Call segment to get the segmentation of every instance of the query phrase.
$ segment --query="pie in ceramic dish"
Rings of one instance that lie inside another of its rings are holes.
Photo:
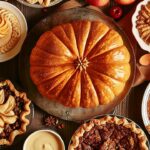
[[[2,8],[0,8],[0,54],[6,53],[7,52],[11,50],[16,46],[20,39],[21,35],[21,29],[20,24],[16,16],[10,11],[6,9]]]
[[[17,91],[13,85],[9,80],[5,80],[0,82],[0,145],[11,145],[13,142],[16,136],[22,134],[26,132],[26,128],[29,123],[29,120],[25,117],[30,114],[30,109],[29,104],[30,106],[30,101],[27,97],[25,93],[21,93]]]
[[[105,117],[98,119],[94,119],[89,122],[82,125],[79,128],[74,134],[69,145],[68,150],[148,150],[148,148],[146,144],[147,140],[147,138],[144,132],[139,128],[135,126],[137,125],[133,122],[126,121],[128,120],[124,118],[113,117],[109,116],[105,116]]]
[[[35,46],[32,50],[30,57],[30,75],[32,80],[41,94],[42,95],[50,100],[53,100],[64,105],[68,107],[77,107],[90,108],[102,105],[111,103],[118,96],[122,93],[130,76],[131,72],[130,59],[130,54],[128,50],[124,44],[123,40],[119,33],[114,30],[110,28],[102,22],[96,21],[81,20],[59,25],[50,30],[46,32],[40,37]]]

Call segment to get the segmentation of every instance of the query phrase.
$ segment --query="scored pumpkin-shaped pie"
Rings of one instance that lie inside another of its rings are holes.
[[[57,102],[69,107],[84,107],[88,108],[110,103],[115,99],[115,97],[120,95],[124,89],[127,81],[129,79],[131,70],[129,62],[130,60],[130,55],[128,50],[125,46],[122,38],[119,33],[109,27],[103,23],[98,21],[73,21],[75,22],[59,25],[50,30],[46,32],[40,37],[32,51],[30,57],[30,75],[32,80],[37,87],[40,93],[44,96],[51,100],[55,100]]]

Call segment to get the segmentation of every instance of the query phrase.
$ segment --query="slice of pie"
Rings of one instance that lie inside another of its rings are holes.
[[[75,133],[72,138],[68,150],[148,150],[148,148],[146,144],[147,140],[147,139],[143,131],[139,128],[137,128],[135,123],[133,122],[129,122],[124,118],[120,119],[116,117],[107,116],[100,119],[96,119],[92,120],[88,123],[86,123],[79,127],[79,128]]]
[[[11,145],[13,142],[16,136],[22,134],[26,132],[26,128],[29,123],[29,120],[25,117],[30,114],[30,109],[29,104],[30,106],[30,101],[27,97],[25,93],[18,92],[13,85],[9,80],[5,80],[7,81],[1,81],[0,84],[0,145]]]

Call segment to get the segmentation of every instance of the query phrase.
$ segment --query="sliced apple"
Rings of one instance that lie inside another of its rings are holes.
[[[4,102],[5,97],[4,94],[4,90],[2,90],[4,89],[0,90],[0,104],[3,104]]]
[[[12,124],[15,123],[18,117],[16,115],[14,116],[7,116],[7,117],[1,114],[1,117],[4,122],[8,124]]]
[[[15,105],[16,105],[14,97],[10,95],[6,103],[1,105],[0,106],[0,113],[4,114],[9,112],[14,109]]]
[[[4,126],[4,120],[3,122],[2,118],[0,118],[0,128],[3,128]]]

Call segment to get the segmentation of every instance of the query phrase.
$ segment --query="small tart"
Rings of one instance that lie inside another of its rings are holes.
[[[124,118],[120,119],[116,117],[107,116],[99,119],[94,119],[92,120],[88,123],[86,123],[79,127],[79,128],[74,134],[71,140],[68,150],[148,150],[148,148],[146,144],[147,140],[147,139],[144,133],[141,129],[137,128],[134,122],[129,122]]]
[[[8,80],[0,82],[0,145],[11,145],[13,142],[16,136],[22,134],[26,132],[26,128],[29,123],[29,120],[25,117],[30,114],[30,109],[29,104],[30,106],[30,101],[27,97],[25,93],[21,93],[15,89],[15,88],[12,83]]]

